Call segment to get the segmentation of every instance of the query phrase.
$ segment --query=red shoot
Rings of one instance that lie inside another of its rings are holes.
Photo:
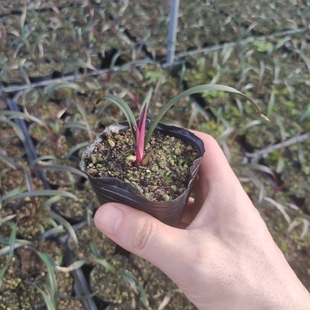
[[[147,102],[145,102],[141,110],[139,119],[138,124],[135,130],[136,130],[136,147],[135,151],[136,159],[136,164],[140,164],[142,162],[144,153],[144,149],[145,145],[144,145],[146,126],[147,106],[148,106]]]

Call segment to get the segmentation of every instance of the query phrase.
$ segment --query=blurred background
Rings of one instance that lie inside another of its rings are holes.
[[[0,261],[0,309],[195,309],[178,288],[158,269],[139,258],[124,252],[98,232],[92,222],[93,211],[100,206],[79,164],[82,151],[107,125],[126,119],[119,109],[107,102],[96,105],[96,101],[108,94],[121,95],[137,116],[143,99],[150,88],[154,88],[149,111],[151,119],[170,98],[192,86],[214,83],[232,86],[252,97],[271,122],[256,117],[249,103],[239,97],[220,92],[197,94],[183,100],[166,114],[164,122],[205,132],[216,138],[245,189],[265,220],[276,242],[305,286],[310,290],[310,235],[309,231],[310,209],[310,30],[310,1],[304,0],[166,1],[42,0],[1,0],[0,7]],[[178,24],[170,23],[174,15]]]

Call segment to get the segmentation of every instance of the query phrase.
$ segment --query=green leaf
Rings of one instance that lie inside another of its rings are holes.
[[[305,55],[303,51],[301,51],[300,54],[301,57],[304,61],[308,69],[309,72],[310,70],[310,59]]]
[[[86,147],[89,143],[90,142],[83,142],[78,144],[77,144],[69,150],[69,151],[65,157],[65,159],[69,159],[73,153],[74,154],[77,151],[81,149],[82,148]]]
[[[145,145],[148,143],[157,125],[160,121],[166,112],[171,108],[173,104],[182,99],[186,97],[195,93],[215,91],[220,91],[232,93],[239,95],[249,101],[257,114],[266,120],[268,120],[268,118],[262,114],[262,113],[254,101],[249,97],[234,88],[228,86],[216,84],[206,84],[204,85],[200,85],[189,89],[183,92],[172,99],[164,106],[162,108],[159,112],[157,116],[150,127],[145,138]]]
[[[81,87],[77,84],[72,82],[69,82],[65,83],[60,83],[52,85],[46,87],[46,92],[49,97],[54,91],[55,91],[62,88],[69,88],[75,90],[79,92],[81,92]]]
[[[16,214],[11,214],[13,215],[9,215],[3,218],[0,218],[0,226],[4,224],[5,222],[9,221],[15,217],[16,217]]]
[[[16,242],[13,246],[14,249],[16,249],[22,246],[26,245],[30,245],[32,242],[24,240],[17,239],[18,243]],[[10,250],[12,246],[4,246],[6,247],[2,247],[0,251],[0,256],[5,254],[9,253]]]
[[[286,211],[285,208],[285,206],[277,202],[271,198],[267,197],[265,197],[264,200],[268,202],[277,208],[282,214],[288,223],[289,225],[291,222],[291,221],[290,217]]]
[[[13,256],[14,250],[14,246],[16,241],[17,227],[15,224],[12,224],[10,225],[12,229],[9,241],[10,247],[9,253],[8,256],[8,261],[10,261]]]
[[[240,129],[240,132],[243,132],[252,127],[259,125],[261,125],[261,120],[253,120],[251,121],[245,125]]]
[[[44,252],[40,252],[34,249],[33,249],[40,258],[44,263],[47,268],[48,283],[44,283],[43,285],[45,289],[48,293],[50,293],[45,296],[39,288],[37,287],[44,298],[46,304],[49,310],[50,309],[57,309],[57,300],[58,290],[55,272],[56,267],[57,267],[51,256],[48,253]]]
[[[18,200],[27,197],[47,196],[61,196],[74,199],[74,200],[78,200],[78,197],[71,193],[65,191],[57,190],[37,190],[35,191],[29,191],[18,194],[14,196],[8,197],[10,198],[3,196],[5,197],[0,198],[0,203],[5,200],[4,205],[3,203],[4,206],[8,203],[13,200]]]
[[[31,162],[30,161],[30,166],[35,166],[38,162],[42,161],[46,161],[48,160],[53,162],[53,161],[57,160],[55,156],[51,155],[44,155],[46,156],[42,156],[38,157]]]
[[[118,272],[119,275],[128,283],[132,290],[135,290],[133,291],[137,292],[137,279],[131,272],[126,270],[120,269]]]
[[[64,267],[56,266],[56,270],[64,272],[70,272],[77,269],[81,268],[86,262],[86,260],[78,260],[74,262],[70,265],[66,267]]]
[[[75,232],[74,229],[68,221],[67,221],[61,216],[51,211],[46,213],[48,214],[47,215],[53,218],[65,227],[70,234],[74,242],[78,245],[78,240]]]
[[[0,149],[0,159],[2,159],[7,166],[15,170],[17,169],[17,164],[13,161],[6,155],[2,149]]]
[[[310,115],[310,107],[300,116],[299,121],[302,122]]]
[[[105,268],[110,271],[115,272],[115,271],[112,265],[109,264],[106,260],[98,258],[95,258],[94,261],[101,265]]]
[[[12,190],[0,198],[0,210],[1,208],[2,202],[8,199],[9,199],[13,200],[11,198],[15,196],[16,196],[21,193],[26,189],[25,186],[21,186],[21,187],[16,188],[13,190]]]
[[[66,232],[65,227],[64,229],[63,225],[59,225],[55,227],[52,227],[54,228],[48,230],[41,234],[40,240],[48,239],[48,238],[52,237],[52,238],[56,236],[59,236],[61,233]]]
[[[87,175],[82,171],[73,167],[69,166],[62,165],[58,164],[48,164],[50,163],[44,164],[42,162],[42,165],[34,167],[37,169],[48,170],[63,171],[72,173],[83,177],[87,178]]]
[[[103,98],[112,102],[118,106],[122,111],[126,117],[132,132],[132,136],[135,142],[136,139],[136,137],[135,128],[137,127],[137,123],[135,118],[131,110],[125,101],[118,97],[113,95],[109,95]],[[100,99],[95,103],[97,104],[104,99]]]
[[[0,110],[0,115],[2,115],[12,118],[29,119],[34,122],[45,128],[53,138],[55,141],[56,137],[55,134],[53,132],[46,123],[42,120],[32,115],[17,111]]]
[[[52,197],[48,199],[40,205],[40,206],[36,211],[37,214],[43,211],[48,207],[62,199],[62,197],[60,196],[52,196]]]
[[[8,267],[8,263],[1,269],[0,270],[0,290],[2,285],[2,281],[4,274],[5,274]]]
[[[82,267],[86,262],[86,260],[78,260],[76,261],[68,267],[70,270],[70,272],[72,267],[72,270],[78,269]]]
[[[48,295],[47,296],[46,292],[41,289],[37,286],[36,287],[39,291],[43,297],[45,304],[48,310],[56,310],[56,309]]]
[[[25,137],[23,132],[17,124],[9,119],[1,119],[1,122],[7,123],[9,125],[13,128],[16,134],[20,140],[24,143],[25,141]]]
[[[93,133],[90,126],[88,119],[87,114],[85,110],[82,105],[78,102],[77,101],[76,106],[83,119],[85,123],[86,129],[88,133],[90,140],[94,139],[93,138]]]

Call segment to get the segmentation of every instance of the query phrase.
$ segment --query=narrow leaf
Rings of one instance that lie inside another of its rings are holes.
[[[289,225],[291,222],[291,220],[283,205],[277,202],[271,198],[267,197],[266,197],[263,199],[273,205],[281,212],[288,223]]]
[[[6,200],[3,205],[5,205],[8,203],[13,200],[17,200],[22,199],[26,197],[48,196],[61,196],[74,199],[74,200],[78,200],[77,196],[76,196],[73,194],[65,191],[57,190],[38,190],[34,191],[29,191],[21,193],[15,196],[11,197],[7,199]],[[0,201],[1,203],[1,198]]]
[[[84,142],[77,144],[69,150],[69,151],[65,157],[65,159],[69,159],[73,154],[82,148],[86,147],[89,143],[90,142],[85,141],[87,142]]]
[[[137,123],[135,118],[131,110],[127,104],[120,98],[116,96],[112,95],[109,95],[103,98],[112,102],[118,106],[122,111],[127,119],[128,122],[132,132],[132,136],[134,141],[136,140],[136,137],[135,128],[137,128]],[[95,103],[97,104],[104,99],[100,99]]]
[[[19,194],[23,192],[26,189],[23,185],[22,187],[14,188],[16,189],[12,190],[0,198],[0,208],[1,210],[1,206],[2,202],[6,200],[6,199],[10,199],[10,198]]]
[[[62,217],[59,215],[55,213],[50,211],[51,212],[47,212],[47,215],[53,218],[65,227],[70,234],[74,242],[78,245],[78,241],[77,236],[74,230],[74,229],[71,224]]]
[[[47,294],[46,293],[46,292],[41,289],[37,286],[36,287],[42,296],[44,300],[46,306],[48,310],[56,310],[56,309],[53,304],[51,300]]]
[[[17,168],[17,164],[13,161],[6,155],[2,149],[0,149],[0,158],[6,165],[14,170],[18,169]]]
[[[37,214],[43,211],[48,207],[62,199],[62,197],[60,196],[53,196],[40,205],[40,207],[36,210],[36,214]]]
[[[15,217],[16,217],[16,214],[11,214],[13,215],[9,215],[3,218],[0,218],[0,226],[4,224],[5,222],[9,221]]]
[[[51,155],[44,155],[46,156],[42,156],[38,157],[31,162],[30,161],[30,166],[34,166],[38,163],[42,161],[45,163],[48,163],[45,161],[52,161],[52,162],[56,160],[57,160],[55,156]]]
[[[132,290],[135,290],[133,291],[137,292],[137,286],[136,284],[137,280],[135,276],[129,271],[121,269],[121,270],[118,271],[118,274],[128,283]]]
[[[7,123],[9,125],[13,128],[16,134],[20,140],[20,141],[24,143],[25,141],[25,137],[23,132],[18,125],[14,122],[8,119],[1,119],[1,122]]]
[[[65,273],[70,272],[74,270],[78,269],[83,266],[86,262],[86,260],[80,260],[76,261],[70,265],[66,267],[56,266],[56,270],[60,271]]]
[[[49,96],[55,91],[59,89],[63,89],[67,88],[75,90],[79,92],[81,92],[81,87],[77,84],[72,82],[68,82],[66,83],[60,83],[54,84],[47,86],[45,90],[48,96]]]
[[[55,142],[57,139],[57,138],[53,132],[46,123],[42,120],[32,115],[24,113],[24,112],[15,111],[1,110],[0,113],[0,115],[4,115],[9,117],[10,118],[31,119],[30,120],[38,124],[46,129],[49,133]]]
[[[85,110],[82,105],[78,102],[77,101],[76,106],[84,121],[88,135],[91,141],[93,138],[93,133],[91,129],[91,127],[88,120],[87,114]]]
[[[223,85],[213,84],[204,84],[206,85],[202,85],[194,87],[193,87],[183,92],[172,99],[164,106],[162,108],[153,122],[149,129],[145,139],[145,144],[149,141],[151,136],[157,125],[160,121],[166,112],[170,109],[172,105],[181,99],[186,97],[195,93],[215,91],[219,91],[228,92],[232,93],[237,94],[249,101],[257,114],[261,117],[266,120],[268,120],[268,118],[262,114],[262,113],[254,101],[250,98],[239,91],[231,87]]]
[[[106,268],[106,269],[110,271],[115,272],[114,267],[105,260],[106,259],[95,258],[94,261]]]
[[[57,291],[57,285],[55,276],[55,272],[54,272],[56,267],[55,263],[49,254],[45,252],[42,252],[36,251],[37,254],[44,263],[47,268],[48,274],[49,285],[49,289],[52,299],[55,299]]]
[[[49,170],[62,171],[69,172],[83,177],[87,178],[87,175],[82,171],[73,167],[64,165],[56,164],[48,164],[50,163],[44,164],[42,162],[42,165],[38,166],[35,167],[35,169],[45,170]]]
[[[12,229],[9,240],[9,245],[10,247],[8,257],[8,261],[10,261],[13,256],[14,250],[14,246],[16,243],[17,226],[15,224],[8,222],[7,225],[9,225],[11,228]]]
[[[5,274],[7,269],[8,269],[8,263],[5,265],[4,266],[0,271],[0,289],[2,285],[2,281],[4,274]]]
[[[4,246],[6,247],[2,247],[0,250],[0,256],[5,254],[9,253],[9,252],[12,247],[12,246]],[[16,249],[20,247],[28,244],[30,245],[32,243],[29,241],[25,241],[22,243],[15,243],[13,246],[13,248]]]

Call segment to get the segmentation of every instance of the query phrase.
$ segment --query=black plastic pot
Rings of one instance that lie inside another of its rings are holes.
[[[167,201],[150,201],[136,188],[131,184],[125,182],[115,178],[107,177],[96,178],[88,174],[87,171],[85,161],[85,157],[92,153],[96,144],[102,140],[102,134],[98,135],[93,143],[86,147],[82,156],[81,165],[82,170],[87,173],[90,182],[101,204],[109,202],[118,202],[130,206],[148,213],[166,224],[173,226],[178,226],[182,217],[183,210],[186,205],[192,189],[193,183],[205,151],[202,140],[186,129],[162,124],[158,124],[156,130],[164,134],[178,138],[197,149],[199,158],[195,159],[190,169],[190,175],[187,188],[180,196],[173,200]],[[128,122],[116,123],[106,128],[104,132],[114,132],[116,129],[120,131],[129,129]],[[147,128],[151,125],[152,121],[147,121]]]

